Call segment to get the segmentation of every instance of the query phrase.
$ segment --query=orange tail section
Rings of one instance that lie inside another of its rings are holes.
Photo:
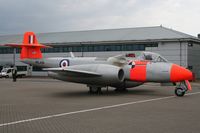
[[[20,58],[22,59],[29,58],[34,59],[38,59],[42,58],[42,54],[40,49],[41,47],[40,43],[39,45],[36,37],[36,35],[32,32],[27,32],[24,34],[24,38],[23,43],[21,49],[22,47]]]
[[[46,45],[39,44],[35,34],[33,33],[35,32],[27,32],[23,34],[25,35],[24,36],[23,43],[21,44],[6,44],[6,46],[16,47],[20,47],[22,50],[21,49],[20,59],[39,59],[43,58],[41,51],[41,48],[47,48],[50,46],[44,46]]]

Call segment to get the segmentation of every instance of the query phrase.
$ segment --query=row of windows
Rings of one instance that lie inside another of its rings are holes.
[[[70,46],[53,46],[53,48],[48,48],[42,49],[42,52],[45,53],[49,53],[66,52],[92,52],[109,51],[144,51],[145,49],[145,47],[158,47],[158,44],[154,43],[155,44],[121,44],[103,45],[88,45]],[[13,48],[0,48],[0,54],[8,54],[13,53]],[[20,53],[21,50],[18,47],[16,51],[18,53]]]
[[[17,71],[27,71],[27,66],[17,66]],[[42,68],[33,66],[33,71],[42,71]],[[0,72],[3,68],[3,66],[0,66]]]
[[[7,48],[3,47],[0,47],[0,54],[12,54],[13,52],[13,48],[9,48],[5,47]],[[20,48],[16,48],[16,53],[20,53],[21,51],[21,49]]]

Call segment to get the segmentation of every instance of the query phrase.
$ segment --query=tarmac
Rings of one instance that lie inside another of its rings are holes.
[[[25,78],[20,80],[19,78],[17,82],[12,82],[12,79],[0,79],[0,133],[134,133],[161,133],[200,133],[200,83],[192,83],[193,91],[189,92],[183,97],[176,97],[174,93],[174,87],[161,86],[158,84],[149,83],[138,87],[128,89],[128,92],[115,92],[113,88],[109,88],[108,92],[105,87],[102,94],[92,94],[88,93],[88,89],[85,85],[69,83],[46,78]]]

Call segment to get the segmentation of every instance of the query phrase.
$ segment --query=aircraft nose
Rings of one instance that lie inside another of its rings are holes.
[[[170,77],[170,81],[173,82],[177,82],[185,80],[193,80],[193,76],[192,72],[185,68],[175,64],[172,64],[171,68]]]

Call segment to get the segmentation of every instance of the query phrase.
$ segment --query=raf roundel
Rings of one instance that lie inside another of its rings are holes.
[[[60,66],[61,68],[65,68],[69,66],[69,60],[65,59],[64,59],[60,61]]]
[[[135,62],[133,61],[131,61],[128,63],[131,68],[134,68],[135,66]]]

